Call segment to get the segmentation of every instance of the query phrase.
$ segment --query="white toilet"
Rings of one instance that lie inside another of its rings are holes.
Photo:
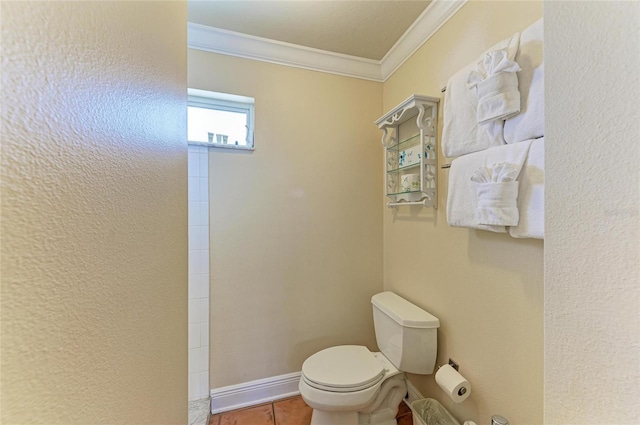
[[[397,425],[395,418],[400,403],[406,395],[407,389],[404,372],[419,374],[433,374],[436,359],[438,318],[391,292],[383,292],[372,297],[374,325],[377,343],[382,352],[373,353],[363,346],[350,345],[327,348],[309,357],[303,364],[299,387],[302,398],[313,410],[311,425],[359,425],[364,424],[387,425]]]

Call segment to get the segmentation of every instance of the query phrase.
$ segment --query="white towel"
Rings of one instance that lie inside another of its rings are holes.
[[[521,70],[516,61],[509,60],[507,51],[503,49],[487,53],[479,60],[475,69],[470,72],[467,82],[469,90],[476,90],[478,99],[477,116],[478,123],[483,123],[494,120],[503,120],[520,112],[520,94],[518,90],[518,80],[516,72]]]
[[[520,218],[518,225],[509,228],[510,235],[515,238],[529,238],[544,239],[544,209],[544,137],[526,142],[531,144],[527,158],[520,174],[519,181],[518,197],[517,201]]]
[[[521,167],[515,164],[511,164],[506,162],[494,163],[488,167],[482,167],[475,171],[471,177],[471,180],[476,183],[478,203],[475,216],[477,224],[484,224],[513,226],[518,224],[519,218],[518,208],[516,199],[518,195],[518,183],[516,179],[519,173]]]
[[[522,70],[517,73],[518,77],[521,104],[519,114],[506,120],[504,127],[504,138],[507,143],[515,143],[544,136],[544,74],[543,51],[543,23],[542,18],[522,32],[520,39],[520,45],[516,59]]]
[[[505,144],[503,133],[504,121],[500,120],[491,121],[478,125],[477,118],[478,99],[475,90],[470,90],[467,86],[468,75],[476,66],[477,61],[475,61],[453,75],[447,83],[444,102],[444,109],[442,140],[441,146],[443,155],[448,158],[453,158],[470,153]],[[514,60],[518,47],[519,33],[508,39],[504,40],[488,49],[485,53],[506,48],[508,59]]]
[[[517,144],[494,147],[478,152],[466,155],[453,160],[449,173],[449,180],[447,204],[447,221],[450,226],[457,227],[465,227],[504,233],[508,230],[502,225],[490,225],[477,223],[476,212],[478,205],[478,192],[476,183],[471,180],[471,176],[481,167],[487,167],[497,163],[505,162],[515,165],[519,174],[528,153],[530,143],[519,143]]]
[[[505,233],[507,230],[505,226],[479,224],[475,217],[477,206],[477,189],[474,183],[470,180],[470,176],[478,167],[482,166],[483,160],[486,150],[485,151],[469,154],[453,160],[449,173],[447,205],[447,221],[450,226],[455,227],[465,227],[491,231],[501,233]]]
[[[488,138],[479,143],[477,139],[478,128],[476,115],[477,107],[477,94],[466,87],[467,77],[473,66],[469,65],[452,76],[447,83],[444,102],[444,111],[442,139],[441,147],[443,155],[450,158],[485,149],[491,145]],[[494,145],[504,144],[504,140],[498,140]]]

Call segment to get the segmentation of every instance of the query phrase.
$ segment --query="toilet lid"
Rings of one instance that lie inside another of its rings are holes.
[[[321,388],[338,392],[352,390],[350,391],[365,389],[379,382],[384,377],[384,367],[365,346],[359,346],[350,345],[346,346],[338,346],[325,349],[311,356],[303,363],[302,374],[310,385],[316,384]]]

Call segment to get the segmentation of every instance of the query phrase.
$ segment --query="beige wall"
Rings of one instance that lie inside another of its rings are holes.
[[[382,189],[382,152],[378,148],[380,135],[373,123],[382,113],[382,85],[378,83],[242,59],[194,50],[189,50],[189,87],[255,97],[255,149],[253,153],[210,150],[211,302],[211,384],[213,388],[299,371],[304,360],[319,349],[338,344],[363,344],[375,349],[370,297],[382,289],[382,221],[380,205]]]
[[[2,334],[1,423],[6,424],[184,424],[187,420],[187,200],[186,93],[186,4],[181,2],[146,3],[142,2],[2,2],[2,123],[1,312]]]
[[[433,376],[410,376],[411,380],[424,395],[438,399],[459,419],[488,423],[492,414],[502,414],[514,423],[542,423],[543,342],[543,241],[514,239],[505,234],[449,227],[446,220],[446,206],[448,169],[439,170],[439,201],[437,211],[415,207],[399,209],[397,213],[384,208],[384,288],[395,291],[439,317],[438,364],[446,364],[449,357],[461,364],[461,372],[472,384],[472,395],[462,404],[454,405],[435,383]],[[542,16],[542,4],[527,2],[472,2],[468,3],[410,58],[384,85],[384,111],[389,110],[412,93],[437,96],[449,77],[497,42],[525,28]],[[440,154],[439,161],[444,164],[444,159]]]
[[[552,424],[640,424],[640,184],[640,162],[640,81],[638,71],[640,64],[640,2],[551,2],[545,6],[546,70],[546,92],[548,101],[546,105],[546,182],[547,234],[545,249],[545,423]]]

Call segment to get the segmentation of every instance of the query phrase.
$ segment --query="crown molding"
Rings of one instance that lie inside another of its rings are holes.
[[[381,82],[380,61],[341,54],[244,34],[188,22],[188,47],[190,48],[283,65]]]
[[[389,51],[382,60],[374,60],[336,53],[244,34],[189,22],[187,31],[189,48],[311,70],[381,82],[386,80],[452,16],[465,4],[468,0],[434,0]]]
[[[381,64],[381,73],[383,80],[387,79],[407,60],[430,38],[468,1],[466,0],[433,0],[423,12],[401,37],[383,58],[380,62]]]

